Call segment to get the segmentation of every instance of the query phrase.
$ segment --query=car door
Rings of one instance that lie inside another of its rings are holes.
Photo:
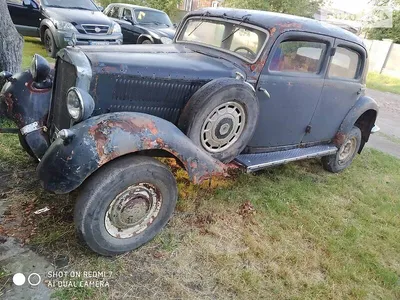
[[[16,27],[19,33],[24,36],[28,36],[39,37],[39,30],[40,24],[42,20],[42,16],[39,4],[34,1],[30,1],[31,5],[28,6],[24,5],[22,0],[7,0],[8,7],[12,20]]]
[[[324,82],[324,78],[329,57],[328,53],[333,46],[334,40],[333,38],[302,32],[288,32],[281,35],[274,44],[258,82],[257,91],[260,107],[259,122],[255,133],[248,146],[256,151],[263,148],[297,145],[302,141],[320,98]]]
[[[320,100],[310,125],[311,127],[310,133],[304,137],[304,142],[323,141],[327,141],[333,139],[337,132],[343,120],[349,111],[355,104],[358,99],[364,94],[365,86],[362,82],[363,71],[365,67],[366,56],[366,52],[364,48],[356,44],[338,39],[335,40],[335,50],[331,58]]]
[[[135,27],[135,23],[132,9],[128,8],[122,8],[121,17],[119,21],[119,23],[121,27],[124,38],[124,43],[129,44],[136,44],[136,43],[138,39],[139,35],[136,28]]]

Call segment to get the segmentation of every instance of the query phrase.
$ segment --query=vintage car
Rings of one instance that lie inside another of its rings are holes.
[[[349,166],[368,141],[378,113],[376,101],[364,95],[369,56],[362,41],[356,36],[337,27],[309,19],[268,12],[210,8],[189,13],[182,21],[172,44],[83,47],[69,47],[59,52],[54,71],[43,57],[35,55],[31,69],[15,75],[5,72],[1,75],[8,81],[2,89],[1,102],[6,114],[18,124],[21,143],[28,153],[39,161],[37,172],[44,189],[59,194],[69,193],[79,188],[74,217],[78,234],[89,248],[102,255],[113,256],[132,250],[151,240],[166,224],[173,213],[177,198],[177,185],[171,170],[153,157],[172,157],[184,168],[193,182],[198,183],[217,175],[224,175],[233,164],[239,165],[249,172],[301,159],[321,157],[324,168],[332,172],[340,172]]]

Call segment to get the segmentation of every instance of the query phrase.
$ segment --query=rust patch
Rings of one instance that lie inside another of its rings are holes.
[[[346,135],[344,133],[340,132],[338,132],[335,136],[333,140],[333,143],[337,146],[342,146],[346,139]]]
[[[96,144],[96,148],[98,155],[100,159],[99,166],[101,166],[110,161],[116,158],[120,155],[117,151],[111,151],[106,153],[105,149],[109,141],[109,136],[112,130],[116,128],[119,128],[125,131],[133,134],[138,133],[142,131],[149,130],[153,134],[159,133],[153,121],[137,118],[139,119],[134,119],[122,121],[117,121],[109,120],[101,122],[90,128],[88,132],[94,139]],[[144,139],[143,144],[148,146],[153,145],[152,141],[148,139]],[[162,139],[156,141],[158,145],[163,145]]]
[[[7,108],[7,112],[10,117],[12,115],[13,107],[13,102],[12,95],[11,93],[7,93],[5,96],[5,101]]]
[[[302,24],[294,22],[285,22],[287,23],[282,23],[278,24],[279,27],[285,29],[293,28],[300,29],[302,28]]]

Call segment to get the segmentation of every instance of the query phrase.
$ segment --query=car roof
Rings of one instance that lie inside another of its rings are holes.
[[[147,7],[136,5],[124,3],[113,3],[109,5],[116,6],[124,7],[134,9],[140,9],[152,11],[161,12],[165,13],[163,11],[148,7]]]
[[[285,14],[265,11],[225,8],[203,8],[190,13],[185,17],[197,16],[220,17],[228,19],[241,20],[245,17],[249,18],[244,22],[250,24],[266,29],[274,31],[278,29],[285,30],[299,30],[307,32],[320,34],[337,38],[352,42],[362,46],[365,48],[363,40],[361,38],[354,34],[337,26],[316,20],[302,17]]]

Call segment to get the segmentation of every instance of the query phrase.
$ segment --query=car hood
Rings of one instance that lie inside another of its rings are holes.
[[[158,37],[156,36],[163,37],[167,37],[171,39],[174,37],[176,30],[172,28],[159,26],[153,26],[135,25],[139,28],[150,33],[153,36]]]
[[[49,18],[54,19],[58,21],[63,21],[73,23],[74,25],[89,24],[107,25],[111,26],[112,22],[109,18],[99,11],[91,11],[87,10],[71,9],[57,8],[47,7],[45,10],[45,15]]]
[[[179,44],[172,44],[170,45],[134,45],[82,47],[81,48],[89,59],[92,65],[94,76],[104,74],[121,77],[128,76],[142,77],[164,80],[207,81],[217,78],[226,77],[234,78],[237,71],[243,72],[239,67],[227,60],[195,52],[183,45]]]

